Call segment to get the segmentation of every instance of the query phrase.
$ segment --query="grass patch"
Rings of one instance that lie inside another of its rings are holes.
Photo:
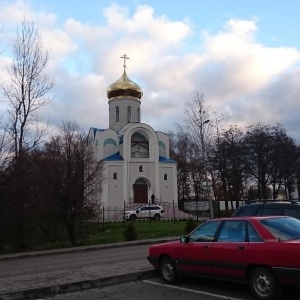
[[[121,242],[125,241],[124,233],[126,222],[96,223],[85,222],[81,224],[81,234],[77,238],[77,246],[94,245],[112,243]],[[177,222],[164,220],[156,221],[143,220],[133,221],[133,224],[137,234],[136,240],[152,239],[159,238],[181,236],[185,235],[185,229],[187,222],[186,220],[175,220]],[[67,237],[53,243],[47,242],[37,243],[33,243],[28,247],[28,251],[41,251],[49,249],[56,249],[73,247],[67,238]],[[14,247],[9,249],[0,249],[0,254],[15,253]]]
[[[159,238],[176,236],[180,236],[184,235],[186,223],[186,221],[176,221],[175,223],[172,221],[164,221],[152,221],[150,224],[150,221],[137,221],[133,222],[135,228],[137,233],[137,238],[138,240]],[[95,227],[93,231],[94,233],[82,240],[82,245],[100,244],[120,242],[125,241],[123,233],[125,229],[125,225],[124,221],[119,223],[105,223],[104,228],[102,228],[103,224],[94,224],[99,227],[97,231]]]

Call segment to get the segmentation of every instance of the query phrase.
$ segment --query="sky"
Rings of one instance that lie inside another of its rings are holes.
[[[38,29],[43,41],[44,49],[49,50],[50,58],[45,72],[54,78],[55,85],[52,91],[55,99],[40,112],[44,117],[49,118],[53,124],[59,124],[64,120],[75,121],[87,131],[92,127],[103,129],[108,128],[108,102],[106,91],[109,85],[120,78],[123,72],[123,61],[120,57],[124,54],[128,56],[126,72],[130,79],[136,82],[143,89],[143,96],[141,102],[141,121],[150,125],[157,131],[175,131],[175,124],[183,124],[185,117],[184,112],[187,102],[192,102],[195,90],[205,95],[205,104],[209,106],[213,115],[221,118],[220,127],[227,130],[231,124],[243,128],[258,123],[274,126],[279,123],[287,130],[287,134],[300,145],[300,1],[296,0],[163,0],[128,0],[124,1],[96,0],[52,0],[10,1],[0,0],[0,48],[2,52],[0,59],[0,82],[5,83],[8,79],[6,70],[11,60],[11,51],[18,27],[24,18],[33,22]],[[6,109],[4,104],[0,102],[0,114]]]

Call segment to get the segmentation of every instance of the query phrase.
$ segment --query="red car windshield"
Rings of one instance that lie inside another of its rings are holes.
[[[272,218],[264,219],[260,221],[279,241],[293,240],[300,239],[300,221],[297,219],[290,217],[284,217],[280,218]]]

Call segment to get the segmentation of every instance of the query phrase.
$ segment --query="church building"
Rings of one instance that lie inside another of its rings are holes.
[[[116,208],[123,208],[124,204],[138,204],[153,203],[160,204],[177,202],[177,166],[175,161],[169,158],[169,139],[168,135],[160,131],[156,131],[149,125],[141,122],[141,101],[143,94],[142,89],[136,83],[129,79],[126,72],[126,60],[128,57],[124,54],[123,76],[108,87],[107,91],[109,114],[109,129],[103,129],[91,128],[89,131],[89,140],[92,144],[97,161],[103,161],[105,166],[104,171],[104,175],[105,181],[103,182],[101,198],[101,205],[105,207]]]

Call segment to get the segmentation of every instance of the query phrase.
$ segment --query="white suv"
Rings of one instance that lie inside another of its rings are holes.
[[[150,218],[155,220],[159,220],[164,217],[164,211],[162,207],[161,206],[153,205],[144,205],[146,206],[142,206],[134,210],[125,212],[125,220],[129,220],[133,221],[137,219],[148,219]]]

